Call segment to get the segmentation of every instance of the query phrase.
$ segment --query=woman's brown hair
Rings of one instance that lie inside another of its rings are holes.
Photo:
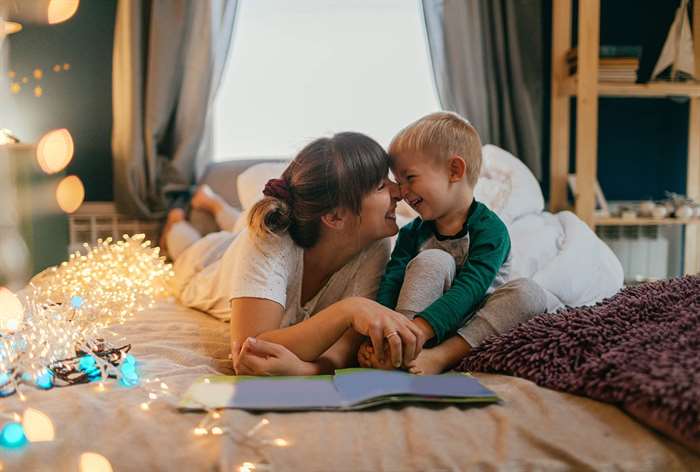
[[[359,216],[363,197],[378,186],[388,173],[388,155],[377,142],[365,135],[353,132],[343,132],[328,138],[318,138],[302,149],[281,176],[285,189],[284,196],[266,196],[252,207],[249,216],[249,226],[253,232],[261,236],[288,232],[296,244],[304,248],[309,248],[315,245],[320,235],[322,216],[338,208],[346,208]]]

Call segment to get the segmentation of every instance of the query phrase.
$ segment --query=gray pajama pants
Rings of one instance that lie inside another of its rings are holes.
[[[472,347],[476,347],[491,335],[503,333],[538,314],[546,311],[548,298],[546,291],[531,279],[518,278],[503,285],[487,296],[474,315],[457,333]],[[456,273],[456,264],[452,255],[439,249],[430,249],[421,252],[408,264],[402,288],[399,295],[396,310],[410,317],[424,310],[447,291],[453,283]]]
[[[188,221],[180,221],[173,225],[166,237],[166,242],[170,258],[174,261],[189,247],[203,237]],[[231,207],[225,207],[220,211],[213,215],[216,222],[220,229],[226,231],[232,231],[241,213]]]

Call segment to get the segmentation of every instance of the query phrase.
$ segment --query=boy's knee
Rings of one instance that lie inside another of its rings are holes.
[[[409,262],[405,272],[417,273],[424,277],[436,278],[444,278],[452,281],[456,273],[456,265],[453,257],[445,251],[438,249],[429,249],[422,251]]]
[[[533,280],[528,278],[517,278],[503,285],[499,290],[508,290],[512,303],[516,304],[521,312],[525,314],[534,315],[543,313],[547,311],[548,301],[547,294],[541,286]]]

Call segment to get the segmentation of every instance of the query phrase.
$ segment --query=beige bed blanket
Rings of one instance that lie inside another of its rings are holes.
[[[267,447],[263,451],[273,470],[346,471],[383,470],[393,471],[414,470],[700,470],[700,457],[641,425],[615,407],[584,398],[540,388],[528,381],[504,376],[476,374],[478,378],[504,400],[498,406],[457,408],[395,407],[359,412],[323,412],[267,414],[270,424],[258,433],[262,437],[287,439],[291,444],[288,448]],[[0,461],[5,471],[77,470],[81,452],[102,453],[117,471],[176,470],[232,470],[244,462],[257,460],[254,452],[233,442],[228,435],[197,437],[192,431],[203,415],[199,413],[183,413],[164,401],[156,401],[146,413],[138,405],[147,399],[144,390],[122,388],[111,382],[105,392],[97,392],[94,384],[41,391],[25,388],[27,403],[22,403],[17,395],[0,400],[0,411],[23,411],[27,405],[45,412],[54,422],[57,437],[53,442],[33,443],[18,451],[0,450]],[[163,302],[114,330],[133,346],[143,377],[158,377],[168,383],[170,390],[181,395],[197,377],[212,373],[231,373],[229,365],[228,325],[201,313],[181,307],[172,302]],[[245,432],[264,416],[229,409],[221,417],[230,428]]]

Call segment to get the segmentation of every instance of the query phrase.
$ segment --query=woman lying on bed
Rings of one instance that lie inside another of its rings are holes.
[[[264,190],[265,197],[252,208],[248,217],[248,227],[236,236],[227,230],[202,237],[184,220],[182,210],[170,212],[164,239],[175,262],[176,288],[181,303],[230,321],[233,365],[237,374],[272,375],[308,375],[326,373],[354,364],[357,350],[364,336],[369,336],[374,346],[388,345],[393,365],[407,364],[417,356],[425,340],[423,334],[405,317],[372,301],[390,254],[388,237],[398,233],[395,217],[398,189],[388,178],[388,156],[379,144],[362,134],[348,132],[317,140],[306,146],[289,165],[280,178],[269,181]],[[198,192],[192,203],[210,209],[223,229],[232,225],[224,202],[210,194]]]

